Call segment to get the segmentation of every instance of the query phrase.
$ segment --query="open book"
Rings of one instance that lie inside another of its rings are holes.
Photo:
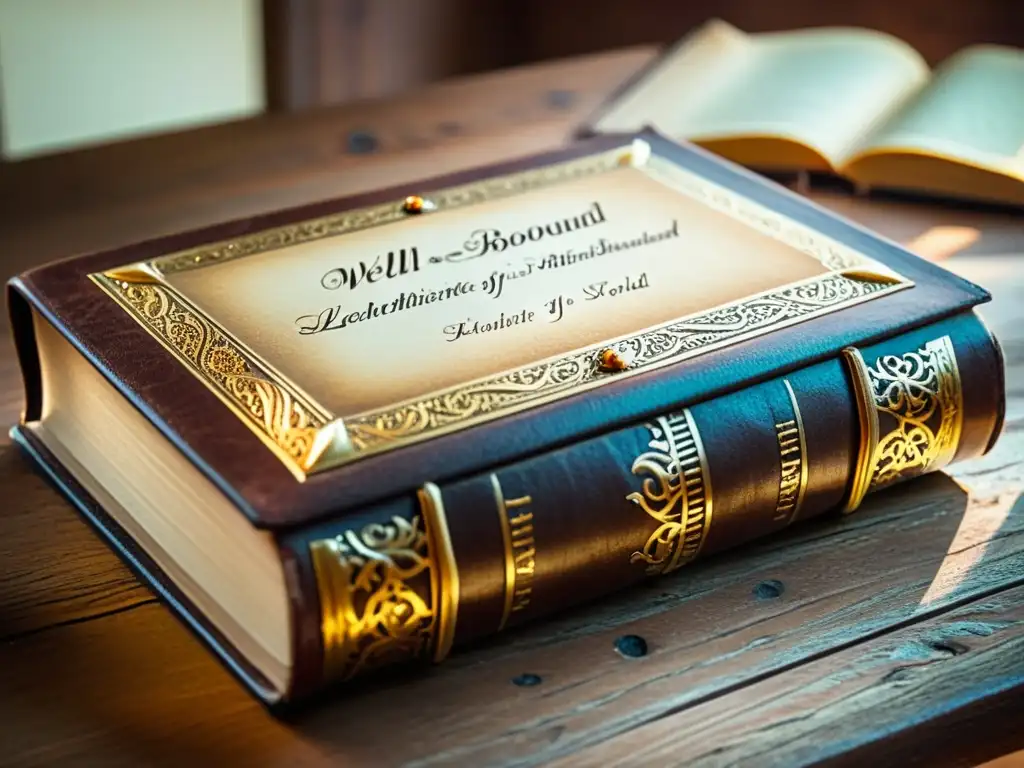
[[[873,31],[849,28],[829,28],[749,35],[717,19],[688,35],[602,111],[588,128],[595,132],[628,132],[648,125],[677,138],[685,138],[741,164],[768,171],[802,170],[834,172],[865,188],[881,188],[1024,205],[1024,51],[986,44],[965,48],[931,71],[918,53],[898,39]]]

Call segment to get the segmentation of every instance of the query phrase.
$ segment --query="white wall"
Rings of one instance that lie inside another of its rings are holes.
[[[261,16],[259,0],[0,0],[0,112],[3,156],[13,159],[80,145],[245,116],[260,112],[264,106]]]

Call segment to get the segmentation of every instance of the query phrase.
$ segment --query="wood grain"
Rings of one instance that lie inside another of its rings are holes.
[[[6,441],[0,447],[0,765],[79,763],[112,765],[531,764],[579,755],[597,760],[606,748],[624,760],[646,748],[697,752],[717,764],[716,749],[767,749],[798,764],[818,755],[810,747],[819,740],[861,761],[878,759],[874,748],[910,749],[883,727],[891,719],[912,736],[921,727],[945,750],[937,763],[964,758],[964,739],[941,739],[943,723],[987,721],[974,708],[993,712],[1016,703],[1022,674],[1020,593],[1024,570],[1024,234],[1018,218],[935,207],[818,196],[819,200],[908,243],[936,227],[973,228],[979,236],[945,265],[994,289],[995,302],[984,312],[1006,351],[1009,405],[1006,433],[990,456],[956,468],[959,484],[940,474],[877,496],[853,517],[815,523],[459,654],[439,668],[375,679],[331,698],[285,723],[272,719],[131,576],[56,494],[26,468]],[[453,107],[447,87],[419,107],[432,115],[465,107],[466,141],[442,138],[422,149],[381,150],[377,158],[343,158],[323,169],[302,150],[336,133],[328,118],[317,130],[293,121],[291,131],[265,122],[266,145],[290,160],[259,171],[243,168],[230,145],[231,131],[254,132],[240,143],[264,147],[256,129],[230,127],[198,180],[173,173],[161,153],[184,138],[152,140],[153,161],[137,146],[117,162],[145,164],[135,179],[92,181],[89,158],[76,170],[39,172],[82,184],[53,204],[1,219],[0,258],[7,272],[55,255],[214,220],[298,202],[333,188],[414,178],[436,161],[453,167],[491,160],[515,147],[533,149],[564,140],[569,122],[539,113],[502,133],[492,114],[506,94],[497,75],[462,92],[471,103]],[[515,97],[530,104],[568,83],[596,98],[650,55],[639,51],[508,75]],[[0,416],[13,422],[22,401],[14,359],[0,352]],[[382,135],[399,135],[412,109],[400,103],[370,108]],[[627,632],[645,637],[650,651],[639,660],[615,653],[614,640]],[[664,724],[701,723],[710,723],[697,740]],[[993,740],[1001,751],[1024,748],[1024,735]],[[939,636],[970,648],[962,653],[926,645]],[[510,680],[526,671],[543,678],[535,687],[517,687]],[[357,125],[359,111],[341,110],[337,124]],[[956,634],[974,623],[994,630],[988,634]],[[194,131],[199,158],[209,135]],[[953,695],[970,682],[975,698]],[[923,653],[903,663],[894,654]]]
[[[957,745],[953,720],[946,720],[954,711],[985,700],[1000,690],[1012,695],[1002,703],[1010,712],[1024,704],[1024,666],[1017,661],[1024,652],[1024,587],[1017,587],[820,659],[652,723],[590,750],[584,750],[555,765],[580,766],[599,764],[612,766],[684,764],[697,767],[742,764],[790,766],[843,756],[842,765],[864,765],[869,755],[860,751],[875,742],[886,740],[886,761],[892,764],[943,762],[949,748]],[[996,756],[1005,745],[970,737],[971,759]],[[914,736],[898,751],[888,737],[892,732],[909,732]],[[927,734],[919,732],[921,720],[944,720],[945,731],[932,727]]]
[[[55,492],[40,476],[28,471],[24,460],[10,442],[0,446],[0,488],[17,494],[6,498],[0,520],[0,642],[26,636],[47,628],[126,609],[155,599],[147,588],[138,583],[129,571],[64,503],[55,499]]]

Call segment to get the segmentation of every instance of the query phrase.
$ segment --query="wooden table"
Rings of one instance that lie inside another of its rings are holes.
[[[996,300],[983,313],[1006,347],[1009,405],[1005,434],[990,456],[880,495],[849,519],[820,522],[690,568],[594,606],[506,635],[421,674],[372,681],[283,723],[268,716],[97,539],[64,501],[27,467],[6,439],[0,447],[0,765],[80,764],[126,765],[529,764],[796,764],[830,758],[842,763],[970,764],[1024,747],[1024,446],[1024,220],[1005,215],[816,194],[816,198],[992,289]],[[646,47],[447,83],[391,101],[292,117],[272,117],[34,161],[0,169],[0,257],[6,275],[45,260],[229,218],[557,146],[567,140],[571,126],[653,55]],[[9,347],[0,348],[0,422],[14,422],[21,402],[17,368]],[[615,640],[626,633],[645,637],[651,652],[639,660],[615,653]],[[524,672],[541,676],[541,684],[518,688],[511,680]]]

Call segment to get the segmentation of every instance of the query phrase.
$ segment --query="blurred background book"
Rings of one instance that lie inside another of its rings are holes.
[[[986,44],[967,46],[931,69],[916,50],[892,35],[857,27],[827,27],[750,35],[721,20],[711,20],[684,37],[604,105],[583,127],[582,133],[622,133],[650,127],[681,140],[689,140],[738,163],[767,172],[818,172],[845,178],[865,192],[875,189],[1024,206],[1024,49]]]

